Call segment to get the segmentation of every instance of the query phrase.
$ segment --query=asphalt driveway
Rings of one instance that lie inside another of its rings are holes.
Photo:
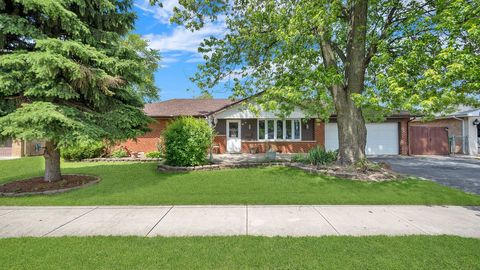
[[[426,178],[447,186],[464,190],[464,191],[472,193],[480,194],[480,159],[460,157],[430,156],[385,156],[381,157],[375,157],[369,158],[373,161],[382,161],[390,164],[392,169],[399,173],[411,175]]]

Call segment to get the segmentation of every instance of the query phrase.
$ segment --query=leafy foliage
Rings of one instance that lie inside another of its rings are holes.
[[[306,155],[300,154],[296,154],[291,157],[291,161],[294,162],[304,163],[308,164],[317,165],[328,165],[336,161],[338,156],[338,151],[327,151],[323,148],[317,145],[316,147],[311,149]]]
[[[338,152],[339,151],[327,151],[323,148],[317,145],[317,147],[310,150],[307,155],[307,159],[311,164],[316,165],[326,165],[335,162],[337,158]]]
[[[132,138],[146,131],[150,119],[142,112],[143,100],[156,99],[158,89],[154,86],[153,73],[156,68],[159,57],[158,52],[147,48],[147,43],[137,35],[126,35],[133,29],[135,16],[131,9],[133,2],[129,0],[115,1],[111,0],[85,1],[6,0],[0,2],[0,135],[22,139],[46,139],[61,147],[74,146],[85,140],[116,140]]]
[[[154,151],[146,153],[146,157],[149,158],[162,158],[163,156],[163,154],[161,152],[157,151]]]
[[[129,156],[127,151],[125,149],[121,148],[114,150],[110,155],[111,157],[116,158],[120,158],[127,157]]]
[[[192,166],[201,165],[206,163],[206,154],[212,143],[213,137],[213,129],[209,126],[207,122],[202,119],[197,119],[190,117],[183,117],[175,120],[169,124],[163,134],[165,146],[165,153],[166,163],[175,166]]]
[[[211,37],[203,41],[199,49],[206,59],[193,79],[201,89],[208,90],[223,82],[233,90],[235,96],[245,97],[263,91],[263,95],[256,96],[256,101],[266,110],[277,111],[280,116],[289,116],[297,106],[309,116],[327,119],[335,112],[338,124],[339,152],[338,164],[349,165],[365,157],[366,135],[366,121],[378,121],[400,110],[406,110],[428,116],[453,110],[460,105],[480,105],[480,73],[477,67],[480,63],[479,26],[480,2],[468,0],[439,0],[433,1],[395,0],[212,0],[208,1],[179,1],[182,7],[177,9],[173,21],[184,25],[191,30],[197,30],[212,21],[225,23],[227,30],[223,36]]]
[[[225,86],[233,89],[235,96],[248,96],[263,90],[269,90],[257,99],[267,109],[278,109],[287,115],[296,106],[303,108],[307,113],[327,119],[334,110],[335,97],[334,85],[341,88],[358,87],[347,93],[362,110],[365,118],[372,120],[379,120],[395,111],[404,110],[430,115],[450,111],[460,104],[479,105],[480,85],[480,17],[480,2],[467,0],[409,1],[391,0],[371,1],[310,0],[306,1],[276,0],[216,0],[212,1],[182,1],[173,20],[192,30],[199,29],[211,21],[225,23],[228,30],[224,36],[207,38],[199,49],[207,60],[192,79],[203,89],[210,89],[219,83],[227,81]],[[354,27],[352,16],[357,15],[355,8],[361,2],[366,2],[366,34],[359,36],[358,44],[366,47],[365,52],[359,55],[352,50],[356,31],[365,31],[364,27]],[[366,74],[358,86],[349,86],[353,73]],[[358,63],[355,72],[352,67]],[[357,55],[362,61],[356,61]]]
[[[82,142],[76,145],[72,146],[65,147],[61,149],[61,155],[65,160],[74,161],[79,161],[85,159],[91,158],[95,158],[99,157],[103,155],[106,148],[104,142],[93,142],[87,141],[89,142]]]

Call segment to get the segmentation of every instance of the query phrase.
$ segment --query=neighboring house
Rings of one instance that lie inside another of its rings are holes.
[[[42,155],[43,153],[42,147],[43,143],[42,141],[29,141],[17,140],[7,139],[0,142],[0,158],[18,157],[31,156]]]
[[[335,116],[326,124],[316,119],[309,118],[299,109],[294,110],[287,118],[283,119],[278,118],[275,113],[259,110],[258,114],[248,110],[243,104],[249,100],[233,101],[222,99],[212,99],[208,100],[194,99],[174,99],[163,102],[146,104],[145,113],[157,121],[149,126],[152,131],[134,140],[128,141],[122,144],[132,153],[157,151],[161,134],[171,120],[180,116],[191,116],[206,119],[214,127],[216,134],[214,141],[214,151],[218,153],[257,153],[264,152],[270,149],[283,153],[306,152],[318,145],[329,150],[334,150],[338,148],[338,141],[337,128]],[[367,124],[367,142],[366,153],[371,155],[378,154],[408,154],[408,145],[407,141],[409,114],[398,114],[387,118],[385,122]]]
[[[480,108],[465,108],[455,113],[440,117],[430,121],[423,121],[420,119],[410,122],[410,126],[411,148],[412,154],[436,154],[435,148],[438,151],[438,145],[448,144],[447,149],[441,152],[447,154],[453,153],[458,154],[479,155],[480,139]],[[428,144],[431,146],[422,147]],[[415,149],[420,145],[419,149]]]

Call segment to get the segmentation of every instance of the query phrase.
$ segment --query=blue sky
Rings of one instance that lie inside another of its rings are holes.
[[[160,99],[165,100],[176,98],[191,98],[201,93],[198,89],[189,79],[196,71],[197,65],[203,62],[203,58],[197,51],[199,43],[205,38],[212,36],[221,36],[225,31],[224,23],[220,22],[213,24],[208,24],[202,29],[193,33],[182,26],[169,23],[169,19],[172,14],[173,7],[178,5],[178,0],[167,0],[163,1],[163,8],[149,6],[148,0],[136,0],[135,5],[135,10],[139,16],[136,25],[135,33],[139,34],[145,39],[149,40],[149,47],[160,50],[162,57],[159,68],[155,75],[156,83],[160,90]],[[227,98],[231,93],[222,87],[220,87],[212,92],[215,98]]]

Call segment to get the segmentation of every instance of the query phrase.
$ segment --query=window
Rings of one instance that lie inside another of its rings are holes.
[[[238,122],[230,122],[228,123],[229,127],[229,138],[238,138],[239,136],[239,129]]]
[[[294,123],[294,138],[295,140],[299,140],[300,138],[300,120],[295,120],[293,121]]]
[[[277,123],[276,128],[276,137],[277,141],[279,139],[283,139],[284,135],[283,137],[284,130],[283,125],[284,127],[284,121],[280,120],[277,120],[276,123]]]
[[[287,140],[291,140],[292,138],[292,120],[285,120],[286,126],[286,134],[285,139]]]
[[[265,120],[259,120],[258,123],[258,138],[261,140],[265,139]]]
[[[299,119],[275,120],[277,119],[269,119],[265,120],[258,120],[258,140],[301,140],[301,120]]]
[[[268,132],[268,139],[270,140],[275,139],[275,120],[267,120]]]

